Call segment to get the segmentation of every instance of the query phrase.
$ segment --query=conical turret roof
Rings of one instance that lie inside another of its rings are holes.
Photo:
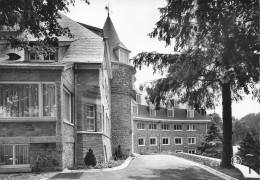
[[[109,44],[110,52],[112,60],[113,61],[118,61],[118,58],[115,56],[114,51],[115,48],[120,47],[130,52],[120,40],[113,24],[110,17],[108,16],[105,22],[103,29],[103,33],[105,38],[109,38]]]

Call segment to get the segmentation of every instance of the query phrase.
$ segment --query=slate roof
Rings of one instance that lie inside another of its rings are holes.
[[[114,53],[113,50],[118,47],[120,47],[128,51],[129,51],[126,47],[120,40],[113,24],[110,17],[108,16],[105,22],[103,29],[103,34],[105,38],[109,38],[109,43],[111,58],[112,61],[118,61],[118,59]]]
[[[149,106],[143,105],[138,104],[138,114],[134,115],[134,119],[143,118],[150,118],[154,120],[158,119],[159,120],[164,119],[169,121],[170,120],[187,120],[191,121],[202,120],[209,120],[210,118],[204,115],[204,116],[198,112],[199,111],[194,110],[194,118],[187,118],[187,111],[186,109],[174,108],[174,117],[168,117],[167,114],[167,108],[161,108],[158,110],[156,110],[156,116],[150,116],[149,110]]]
[[[64,66],[68,64],[77,62],[82,63],[102,63],[104,58],[104,47],[103,38],[98,35],[94,33],[90,30],[62,14],[61,15],[61,19],[58,19],[59,24],[63,27],[68,27],[74,36],[73,38],[68,38],[70,37],[64,36],[58,37],[59,42],[70,42],[70,45],[65,54],[63,58],[60,62],[49,62],[51,63],[43,62],[38,63],[28,62],[24,62],[24,51],[19,51],[14,49],[10,49],[0,45],[0,65],[13,66],[11,65],[26,66],[39,66],[60,65]],[[9,52],[15,53],[21,56],[20,60],[12,61],[8,60],[8,56],[6,56]],[[7,36],[12,35],[16,35],[16,37],[24,37],[26,33],[8,32],[1,32],[0,30],[0,34],[3,34]],[[29,41],[34,41],[36,40],[33,36],[29,35],[28,36]]]

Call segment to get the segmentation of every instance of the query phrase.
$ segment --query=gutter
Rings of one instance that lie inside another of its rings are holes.
[[[134,117],[134,120],[148,121],[159,122],[157,121],[166,122],[190,122],[188,123],[193,122],[197,122],[197,123],[201,122],[205,123],[206,122],[211,122],[211,120],[194,120],[184,119],[182,120],[178,119],[174,120],[176,119],[169,120],[171,119],[158,119],[152,118],[138,117]]]

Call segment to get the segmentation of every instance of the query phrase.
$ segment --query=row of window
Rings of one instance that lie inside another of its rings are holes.
[[[149,145],[152,146],[156,146],[157,144],[157,137],[152,137],[150,138],[149,139]],[[183,140],[182,137],[175,137],[174,140],[174,144],[177,145],[181,145],[183,144]],[[162,137],[162,139],[161,144],[164,145],[170,145],[170,137]],[[138,146],[145,146],[145,138],[143,137],[139,137],[138,140]],[[194,137],[188,137],[187,140],[188,144],[196,144],[196,138]]]
[[[179,124],[174,124],[173,126],[173,130],[178,131],[182,131],[183,129],[183,125]],[[153,130],[157,130],[157,125],[159,124],[153,123],[149,123],[148,125],[148,129]],[[140,130],[145,130],[145,123],[143,123],[139,122],[138,124],[137,122],[137,129]],[[161,124],[161,130],[170,130],[170,124],[169,124],[163,123],[165,124]],[[187,130],[190,131],[195,131],[196,129],[195,130],[195,125],[193,124],[188,124],[187,126]]]
[[[132,113],[134,114],[138,114],[138,106],[137,104],[133,104],[132,107]],[[167,117],[174,117],[174,109],[167,109]],[[187,110],[187,118],[194,118],[194,110]],[[150,114],[150,116],[156,116],[156,110],[154,108],[150,108],[149,110]]]

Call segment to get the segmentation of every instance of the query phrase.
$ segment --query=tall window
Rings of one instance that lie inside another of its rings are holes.
[[[190,118],[194,118],[194,110],[187,110],[187,117]]]
[[[170,117],[174,117],[174,110],[172,109],[167,109],[167,116]]]
[[[140,94],[136,94],[136,102],[139,104],[141,104],[141,95]]]
[[[182,125],[178,124],[174,124],[174,130],[177,131],[182,131]]]
[[[15,84],[11,83],[2,83],[0,86],[0,118],[9,118],[32,117],[56,117],[56,107],[55,88],[55,84],[45,83],[37,83],[27,84],[19,83]]]
[[[137,129],[140,130],[144,130],[145,128],[145,123],[137,123]]]
[[[137,104],[133,104],[132,106],[133,114],[138,114],[138,105]]]
[[[63,111],[64,113],[64,120],[68,122],[72,122],[71,115],[71,97],[70,93],[66,90],[64,88],[63,92],[64,98],[64,103],[63,101],[64,105]]]
[[[169,130],[169,124],[161,124],[161,129],[164,130]]]
[[[153,123],[150,123],[149,125],[149,129],[152,130],[156,130],[157,128],[157,124]]]
[[[95,131],[95,106],[93,105],[87,105],[86,108],[86,112],[85,110],[86,114],[85,127],[87,130],[88,131]]]
[[[15,145],[0,145],[0,166],[3,165],[29,165],[29,145],[19,144]]]
[[[156,116],[156,110],[154,108],[150,108],[150,116]]]
[[[53,84],[43,84],[43,116],[50,116],[52,117],[56,116],[56,112],[55,95],[55,85]]]

